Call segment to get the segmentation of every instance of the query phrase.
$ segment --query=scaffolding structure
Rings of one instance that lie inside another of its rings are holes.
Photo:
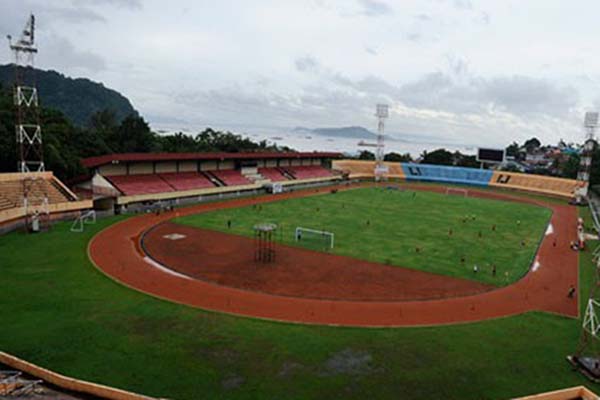
[[[567,359],[572,365],[591,381],[600,382],[600,279],[600,261],[596,256],[596,265],[594,273],[594,280],[587,303],[582,325],[582,329],[578,345],[575,354],[568,356]]]
[[[23,205],[25,212],[27,229],[35,231],[40,230],[49,226],[48,190],[46,181],[42,175],[36,173],[45,172],[43,152],[42,129],[40,120],[39,97],[36,82],[34,62],[38,50],[35,43],[35,17],[31,13],[18,39],[14,41],[11,35],[7,36],[10,49],[13,53],[15,70],[13,90],[13,99],[15,110],[15,131],[17,150],[17,171],[25,175],[22,181]]]
[[[277,229],[277,225],[272,223],[261,223],[254,226],[254,258],[256,262],[269,263],[274,262],[276,257],[275,240],[275,233]]]

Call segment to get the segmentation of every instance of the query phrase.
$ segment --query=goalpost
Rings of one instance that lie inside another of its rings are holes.
[[[70,232],[84,232],[84,224],[96,224],[96,213],[94,210],[90,210],[86,212],[80,212],[80,215],[76,218],[71,226]]]
[[[447,187],[446,188],[445,194],[448,195],[456,195],[466,197],[468,197],[468,190],[463,188]]]
[[[314,241],[312,242],[322,243],[324,248],[334,249],[334,233],[326,231],[313,229],[302,227],[297,227],[295,230],[295,241],[309,242]]]

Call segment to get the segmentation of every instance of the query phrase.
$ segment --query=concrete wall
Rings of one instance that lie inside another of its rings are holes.
[[[106,176],[121,175],[126,175],[127,173],[127,168],[125,164],[109,164],[101,166],[98,169],[99,173]]]
[[[196,172],[198,167],[196,161],[181,161],[179,164],[179,171],[182,172]]]
[[[155,172],[158,173],[170,173],[177,172],[177,165],[175,161],[170,161],[168,162],[157,162],[155,165]]]
[[[141,163],[133,163],[129,164],[129,173],[130,175],[139,174],[151,174],[154,172],[153,163],[148,162],[145,162]]]

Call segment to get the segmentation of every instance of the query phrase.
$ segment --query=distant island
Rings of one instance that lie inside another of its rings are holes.
[[[312,129],[303,127],[297,127],[292,130],[293,133],[323,136],[334,138],[366,139],[373,139],[376,137],[376,133],[374,133],[365,128],[358,126],[351,126],[349,127],[327,128],[316,128]]]

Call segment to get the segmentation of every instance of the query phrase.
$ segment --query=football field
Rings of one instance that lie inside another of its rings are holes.
[[[360,259],[478,281],[498,286],[506,285],[522,277],[529,268],[546,229],[551,213],[549,209],[529,204],[427,192],[385,188],[363,188],[334,193],[330,193],[239,208],[227,209],[178,218],[174,222],[244,236],[252,236],[254,225],[265,222],[275,223],[278,227],[275,237],[278,242],[294,246],[300,246],[319,251],[327,251]],[[299,241],[295,232],[298,227],[333,233],[334,247],[330,248],[330,236],[303,231]],[[476,264],[478,272],[473,272]]]

